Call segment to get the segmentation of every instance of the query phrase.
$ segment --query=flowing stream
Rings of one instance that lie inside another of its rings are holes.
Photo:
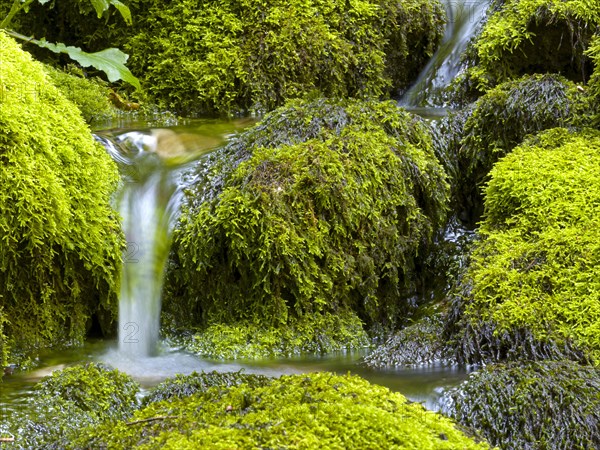
[[[466,49],[468,44],[480,25],[491,2],[490,0],[444,0],[448,20],[445,33],[442,43],[414,83],[405,93],[400,101],[400,105],[411,108],[428,108],[424,112],[429,115],[433,115],[435,108],[444,107],[445,103],[443,91],[461,71],[461,57]]]

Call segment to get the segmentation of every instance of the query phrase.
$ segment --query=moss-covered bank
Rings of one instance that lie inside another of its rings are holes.
[[[562,129],[554,129],[543,133],[521,145],[495,165],[485,192],[485,218],[479,230],[481,240],[477,244],[467,274],[462,282],[463,290],[451,321],[456,325],[453,331],[459,337],[457,351],[468,362],[484,360],[566,358],[600,361],[600,241],[598,221],[600,214],[600,132],[588,130],[578,134]]]
[[[488,444],[474,442],[457,429],[451,421],[438,414],[424,410],[421,405],[409,403],[403,396],[354,376],[337,376],[330,373],[283,376],[263,386],[239,385],[231,387],[216,387],[187,397],[152,403],[138,412],[127,422],[110,423],[82,432],[82,438],[76,441],[80,447],[139,448],[189,449],[206,448],[222,449],[235,448],[348,449],[382,448],[393,449],[488,449]]]
[[[445,394],[445,410],[462,425],[476,429],[492,444],[507,450],[538,449],[554,450],[563,449],[600,449],[600,369],[569,362],[521,363],[489,366],[474,374],[463,384]]]
[[[376,97],[403,89],[418,75],[442,37],[444,12],[437,0],[408,0],[401,2],[362,0],[357,2],[312,0],[308,1],[270,0],[258,3],[246,0],[208,1],[188,0],[181,2],[153,2],[137,12],[137,32],[125,45],[131,56],[131,69],[142,77],[144,88],[159,105],[185,113],[210,112],[228,113],[251,109],[267,112],[283,104],[286,99],[299,97],[314,90],[331,97]]]
[[[376,323],[392,326],[402,320],[412,307],[408,299],[417,284],[416,268],[433,236],[445,220],[448,187],[443,170],[433,154],[431,140],[425,124],[390,103],[316,100],[311,102],[293,102],[266,117],[259,125],[241,135],[194,170],[194,177],[174,239],[173,257],[168,270],[165,300],[166,319],[174,321],[176,327],[194,328],[217,324],[280,328],[289,327],[307,336],[323,322],[322,333],[355,334],[357,316],[368,325]],[[337,316],[340,332],[331,329],[330,315]]]
[[[109,199],[118,181],[117,169],[103,148],[94,141],[76,106],[66,100],[51,83],[41,64],[35,62],[11,39],[0,32],[0,227],[2,239],[0,246],[0,316],[1,366],[22,361],[37,348],[82,342],[94,314],[104,330],[110,330],[116,313],[116,293],[121,260],[122,237],[116,215],[109,206]]]

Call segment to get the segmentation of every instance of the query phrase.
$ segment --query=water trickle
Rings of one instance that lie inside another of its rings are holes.
[[[476,33],[482,21],[491,2],[490,0],[444,0],[448,21],[444,38],[439,48],[423,70],[415,82],[407,91],[400,100],[400,105],[408,107],[445,107],[445,102],[442,92],[461,71],[461,56],[465,51],[470,40]]]

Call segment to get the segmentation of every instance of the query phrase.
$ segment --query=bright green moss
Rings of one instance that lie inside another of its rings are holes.
[[[437,152],[449,175],[453,189],[453,203],[462,218],[474,224],[480,219],[483,208],[481,191],[495,162],[505,155],[522,142],[525,137],[543,130],[558,127],[578,128],[590,122],[589,114],[591,107],[589,97],[578,89],[576,85],[559,75],[549,74],[528,76],[504,83],[490,90],[473,105],[463,111],[449,116],[438,127]]]
[[[213,324],[193,335],[185,334],[175,339],[189,350],[205,357],[223,359],[254,359],[287,356],[303,353],[329,353],[350,348],[359,348],[368,346],[369,341],[359,318],[354,314],[341,312],[335,315],[310,315],[300,319],[290,318],[284,327],[269,327],[248,322],[238,322],[231,324]]]
[[[356,315],[368,325],[375,323],[391,326],[400,321],[410,309],[407,298],[414,289],[415,267],[436,232],[445,220],[447,189],[444,172],[433,154],[430,136],[425,125],[391,103],[316,100],[312,102],[293,102],[270,115],[194,170],[194,177],[174,240],[174,254],[168,272],[164,305],[167,314],[172,316],[176,327],[200,328],[215,324],[253,324],[258,329],[291,327],[289,333],[311,324],[318,330],[321,316],[343,316],[340,338],[356,326]],[[310,336],[299,343],[320,346]]]
[[[447,412],[461,424],[480,430],[482,435],[491,443],[505,449],[591,449],[600,448],[600,369],[583,366],[570,362],[548,362],[537,363],[514,363],[503,365],[491,365],[471,375],[468,381],[445,394]]]
[[[79,433],[82,428],[109,420],[122,420],[129,417],[139,404],[136,396],[139,392],[139,385],[126,375],[101,364],[96,363],[66,368],[43,379],[36,385],[33,393],[22,411],[15,416],[11,415],[6,423],[0,424],[0,431],[10,431],[15,437],[15,441],[19,448],[52,449],[65,448]]]
[[[527,74],[540,73],[559,73],[574,81],[579,82],[587,80],[591,74],[589,61],[584,54],[594,33],[598,31],[600,24],[600,3],[586,0],[566,0],[562,1],[542,0],[505,0],[490,17],[475,43],[477,66],[471,69],[470,74],[471,82],[481,91],[507,80]]]
[[[0,247],[0,295],[3,311],[3,354],[10,355],[9,362],[16,363],[29,351],[43,347],[79,342],[83,339],[91,316],[96,313],[104,330],[109,330],[114,319],[118,276],[120,267],[122,236],[116,216],[109,206],[109,200],[118,180],[117,169],[103,148],[95,143],[77,108],[50,83],[41,64],[35,62],[11,39],[0,33],[0,189],[0,233],[2,240]]]
[[[392,449],[485,449],[490,447],[484,443],[476,443],[458,430],[450,420],[438,414],[424,410],[421,405],[408,402],[403,396],[354,376],[337,376],[330,373],[281,376],[264,386],[251,386],[243,384],[228,388],[216,387],[189,397],[151,404],[134,415],[128,423],[112,423],[83,431],[76,445],[95,448],[105,446],[116,449],[135,448],[145,449],[158,448],[183,450],[203,448],[224,449],[236,448],[353,449],[381,448]]]
[[[481,238],[473,255],[466,284],[472,286],[465,308],[466,322],[461,327],[463,333],[481,334],[473,340],[485,346],[487,329],[491,328],[498,339],[518,342],[509,356],[500,348],[486,348],[486,352],[497,353],[496,357],[527,357],[536,359],[545,355],[536,353],[544,344],[553,343],[567,350],[572,343],[596,361],[600,361],[600,229],[600,133],[592,131],[572,134],[563,129],[555,129],[542,134],[517,148],[493,167],[490,181],[485,190],[485,218],[479,231]]]
[[[114,117],[116,112],[115,108],[110,104],[109,97],[110,91],[106,84],[97,78],[86,78],[78,74],[76,69],[71,69],[70,73],[59,70],[49,66],[44,67],[52,82],[60,91],[64,96],[78,107],[87,123],[95,123],[105,121]]]
[[[414,79],[441,39],[444,12],[436,0],[408,0],[401,2],[386,2],[374,0],[347,1],[299,0],[270,0],[259,2],[248,0],[205,1],[187,0],[176,2],[152,2],[139,11],[137,18],[137,34],[127,41],[126,47],[131,56],[131,69],[142,77],[144,88],[161,106],[187,114],[202,112],[230,113],[249,109],[268,111],[283,104],[286,99],[299,97],[314,90],[331,97],[377,97],[406,86]]]

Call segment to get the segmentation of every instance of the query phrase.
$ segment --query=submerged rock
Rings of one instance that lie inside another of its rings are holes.
[[[331,315],[345,322],[342,333],[355,328],[358,318],[367,324],[380,323],[390,326],[402,320],[405,313],[412,308],[408,298],[414,286],[415,268],[423,256],[435,233],[445,221],[447,189],[444,172],[434,156],[427,126],[391,103],[317,100],[310,102],[293,102],[266,117],[259,125],[242,134],[195,169],[182,215],[174,236],[173,256],[167,275],[165,310],[177,327],[195,328],[218,324],[295,329],[316,339],[330,339],[335,330],[323,328],[324,338],[313,332]]]
[[[489,366],[471,375],[469,379],[458,387],[446,392],[444,399],[444,411],[461,424],[478,430],[491,444],[507,450],[538,449],[556,450],[561,449],[591,449],[600,448],[600,369],[569,362],[546,362],[513,363]]]
[[[356,376],[337,376],[331,373],[314,373],[279,377],[264,385],[242,384],[230,387],[219,386],[185,397],[151,404],[138,412],[127,422],[110,423],[84,430],[76,443],[80,448],[163,448],[167,449],[292,448],[314,449],[331,448],[358,449],[377,448],[416,449],[489,449],[489,444],[475,442],[456,428],[453,422],[439,414],[427,411],[419,404],[409,402],[400,394],[391,392],[386,388],[371,384]]]
[[[116,215],[108,203],[119,179],[116,167],[104,149],[95,142],[76,106],[67,100],[52,84],[40,63],[36,62],[4,33],[0,33],[0,226],[2,241],[0,252],[0,366],[26,361],[32,352],[50,346],[58,346],[82,341],[94,314],[105,331],[111,330],[116,314],[116,294],[121,262],[122,235]]]
[[[495,165],[485,190],[485,216],[478,233],[480,238],[476,245],[453,312],[448,321],[450,334],[454,336],[458,358],[466,362],[495,361],[522,359],[570,358],[575,360],[600,362],[600,241],[598,222],[600,215],[600,132],[589,130],[574,134],[565,129],[553,129],[531,138]]]

